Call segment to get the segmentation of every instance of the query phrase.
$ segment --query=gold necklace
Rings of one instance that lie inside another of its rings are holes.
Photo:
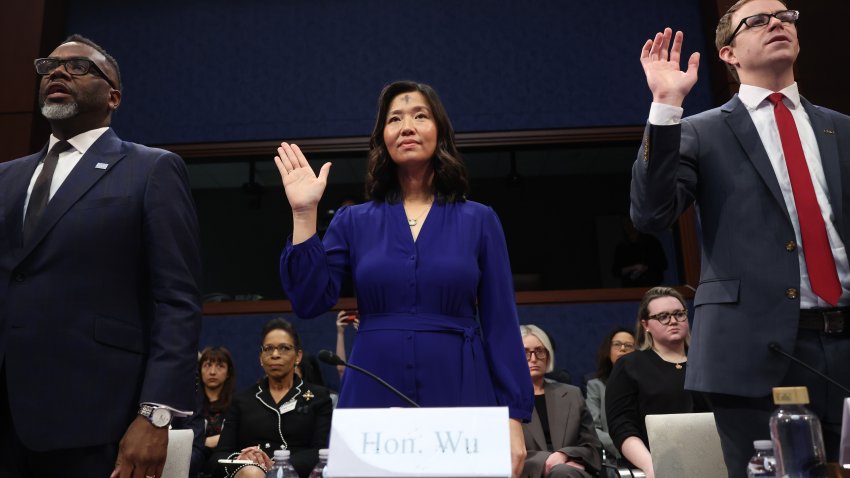
[[[422,218],[423,215],[429,211],[432,205],[432,202],[428,204],[428,206],[416,217],[411,219],[408,215],[407,221],[409,226],[411,227],[415,227],[418,223],[419,219]],[[430,200],[433,201],[433,198]]]
[[[683,367],[683,365],[681,365],[687,361],[687,356],[685,356],[685,359],[678,362],[667,359],[659,350],[654,347],[651,349],[665,362],[674,364],[677,370],[681,370]]]

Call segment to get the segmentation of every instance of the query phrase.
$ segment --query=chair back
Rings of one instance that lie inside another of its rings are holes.
[[[727,476],[727,469],[725,465],[713,413],[689,413],[685,414],[646,415],[646,425],[653,465],[656,478],[714,478]]]
[[[168,431],[168,444],[167,455],[161,478],[188,478],[190,469],[190,464],[194,435],[192,429],[173,429]]]

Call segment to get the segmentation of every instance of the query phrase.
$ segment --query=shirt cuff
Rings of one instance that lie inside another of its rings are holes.
[[[192,411],[182,411],[166,405],[149,402],[143,402],[139,406],[148,405],[154,407],[164,408],[170,411],[174,417],[188,417],[194,414]]]
[[[651,125],[662,126],[676,125],[680,123],[683,113],[683,109],[684,108],[661,103],[653,102],[650,109],[648,121]]]

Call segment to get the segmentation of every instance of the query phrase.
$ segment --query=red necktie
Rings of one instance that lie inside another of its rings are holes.
[[[796,125],[790,110],[783,104],[783,93],[773,93],[768,98],[774,105],[774,113],[791,184],[799,222],[804,255],[813,292],[833,306],[837,305],[842,292],[829,242],[825,225],[815,192]]]

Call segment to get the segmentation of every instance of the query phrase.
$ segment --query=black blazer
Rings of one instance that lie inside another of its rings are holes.
[[[318,449],[327,448],[333,408],[328,389],[304,382],[295,374],[292,389],[276,404],[268,391],[268,378],[236,395],[227,412],[219,442],[210,459],[209,468],[213,470],[216,477],[228,476],[235,471],[236,465],[219,465],[216,460],[237,455],[244,448],[258,445],[271,459],[275,451],[285,445],[291,452],[291,462],[301,478],[307,477],[318,461]],[[296,408],[281,414],[279,408],[294,399]]]

